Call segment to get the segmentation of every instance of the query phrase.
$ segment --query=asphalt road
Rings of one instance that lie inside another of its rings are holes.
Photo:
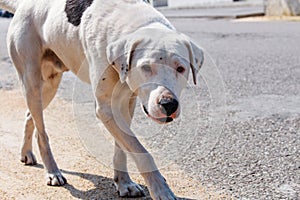
[[[213,146],[203,153],[203,142],[208,135],[206,125],[200,123],[195,136],[191,142],[183,135],[183,145],[186,138],[189,146],[187,152],[174,161],[188,174],[207,187],[230,194],[239,199],[299,199],[300,191],[300,59],[300,22],[239,22],[230,20],[186,19],[175,18],[170,20],[178,30],[188,35],[206,50],[206,64],[203,69],[207,74],[211,69],[218,70],[219,74],[215,74],[216,80],[224,84],[226,92],[220,95],[226,96],[226,103],[215,110],[225,114],[225,121],[222,125],[222,130],[214,140]],[[58,96],[72,102],[71,83],[75,78],[68,73],[64,78]],[[203,105],[203,121],[208,116],[204,113],[209,111],[209,105],[212,101],[210,95],[206,96],[199,94],[200,105]],[[0,81],[0,88],[8,89],[16,87],[12,69],[7,69],[7,73],[13,78]],[[203,79],[200,83],[203,88],[200,92],[206,93],[212,89]],[[6,55],[4,41],[0,41],[2,58]],[[8,20],[1,21],[1,26],[7,26]],[[5,34],[1,29],[0,35]],[[192,112],[191,108],[185,112]],[[187,133],[193,129],[186,129]],[[204,80],[205,73],[201,76]],[[196,103],[190,100],[190,103]]]
[[[180,30],[196,40],[198,44],[205,48],[215,62],[223,79],[227,92],[227,115],[223,131],[215,148],[204,159],[197,159],[197,148],[190,152],[194,156],[187,156],[184,163],[187,171],[191,173],[205,185],[210,185],[229,192],[239,199],[300,199],[300,22],[245,22],[217,20],[187,19],[171,19],[172,23]]]

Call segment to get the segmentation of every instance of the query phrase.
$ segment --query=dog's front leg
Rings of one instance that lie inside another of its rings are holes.
[[[100,101],[101,106],[97,110],[97,115],[102,121],[106,127],[114,137],[123,150],[128,152],[133,158],[135,162],[149,189],[152,198],[156,200],[172,200],[176,199],[166,182],[158,170],[154,161],[152,157],[142,145],[127,126],[125,131],[125,127],[119,128],[119,122],[116,122],[112,113],[110,106],[104,105]]]
[[[127,166],[127,158],[125,153],[115,141],[115,150],[113,162],[114,170],[114,183],[116,188],[118,192],[121,197],[139,197],[144,196],[144,192],[142,188],[136,183],[132,181],[128,173]]]
[[[152,157],[142,145],[127,126],[126,130],[125,127],[119,128],[119,122],[116,122],[112,113],[110,106],[106,105],[102,105],[104,104],[100,102],[98,103],[103,104],[97,108],[97,116],[101,119],[105,126],[110,132],[124,151],[127,151],[133,158],[135,162],[149,189],[152,198],[156,200],[172,200],[176,199],[175,196],[170,189],[165,180],[158,170],[154,161]],[[122,173],[120,170],[118,174]]]
[[[96,110],[97,117],[102,121],[105,126],[115,139],[117,143],[121,148],[122,150],[126,152],[132,156],[136,164],[138,169],[145,180],[150,192],[152,198],[156,200],[172,200],[176,199],[175,195],[173,194],[165,180],[158,170],[156,165],[152,157],[139,141],[131,130],[129,125],[126,120],[126,116],[128,116],[128,97],[130,97],[129,93],[131,92],[128,86],[121,86],[121,90],[116,89],[117,86],[114,87],[115,83],[110,82],[109,80],[105,79],[105,82],[102,82],[101,86],[98,87],[95,94],[97,107]],[[125,162],[124,155],[119,154],[121,160],[118,161]],[[113,88],[115,88],[115,92],[113,92]],[[121,172],[116,172],[120,175]],[[119,166],[123,166],[120,163]],[[112,95],[114,93],[117,95]]]
[[[121,149],[120,145],[116,142],[115,141],[115,146],[113,162],[114,172],[114,179],[116,188],[118,192],[121,197],[139,197],[144,196],[144,192],[143,190],[139,185],[132,181],[128,173],[127,166],[127,156],[125,152]],[[135,94],[131,94],[131,91],[127,90],[129,94],[126,94],[126,96],[131,98],[126,98],[123,103],[128,102],[127,106],[122,109],[130,108],[129,109],[127,113],[125,110],[122,112],[126,112],[125,119],[128,125],[132,124],[131,123],[134,112],[136,101],[136,96]]]

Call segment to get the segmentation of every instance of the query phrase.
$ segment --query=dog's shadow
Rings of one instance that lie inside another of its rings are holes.
[[[92,189],[84,191],[78,189],[69,183],[64,186],[65,189],[69,190],[70,194],[74,197],[80,199],[88,200],[93,199],[108,199],[116,199],[123,200],[127,198],[120,198],[118,195],[117,191],[116,191],[113,183],[113,179],[105,177],[98,175],[86,173],[68,171],[66,170],[62,170],[61,169],[62,173],[80,177],[81,178],[85,179],[93,183],[95,187]],[[145,197],[140,198],[136,198],[134,199],[141,200],[146,200],[151,199],[148,189],[143,185],[141,185],[145,192]]]
[[[68,190],[73,197],[79,199],[88,200],[92,199],[103,200],[115,199],[120,200],[132,199],[137,200],[151,200],[151,198],[148,190],[146,186],[142,185],[140,186],[144,189],[145,195],[146,196],[139,198],[120,198],[114,186],[114,182],[112,178],[109,178],[98,175],[86,173],[76,172],[65,170],[61,170],[62,173],[80,177],[81,178],[85,179],[93,183],[95,187],[92,189],[84,191],[76,188],[72,185],[68,183],[62,187]],[[38,164],[34,167],[40,168],[44,168],[44,166],[40,164]],[[178,200],[194,200],[192,199],[182,198],[178,198]]]

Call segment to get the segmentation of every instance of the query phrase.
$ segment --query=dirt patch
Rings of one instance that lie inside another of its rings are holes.
[[[20,148],[22,141],[22,133],[26,107],[20,90],[0,90],[0,103],[1,107],[0,116],[0,153],[5,157],[0,164],[0,193],[1,199],[119,199],[116,191],[113,186],[113,181],[111,178],[113,175],[113,170],[105,167],[86,151],[82,144],[76,131],[72,111],[72,107],[70,103],[59,99],[55,99],[45,112],[46,125],[54,155],[59,166],[68,180],[68,185],[61,187],[50,187],[45,185],[44,171],[35,141],[33,147],[38,160],[39,165],[33,166],[25,166],[19,161],[20,157]],[[177,195],[183,197],[187,197],[191,199],[230,199],[230,197],[220,193],[205,189],[201,184],[185,174],[176,165],[162,171],[170,186]],[[132,174],[132,178],[146,189],[145,184],[140,175],[136,174]],[[146,197],[138,199],[151,199],[146,191]]]

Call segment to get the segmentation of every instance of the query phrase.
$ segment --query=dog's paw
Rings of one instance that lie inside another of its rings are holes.
[[[127,181],[125,182],[115,183],[115,186],[118,192],[120,197],[141,197],[145,195],[143,190],[140,185],[137,184],[132,181]]]
[[[35,155],[31,152],[33,151],[30,151],[28,152],[24,155],[21,156],[21,162],[22,162],[26,165],[36,165],[37,163],[37,161]]]
[[[47,185],[52,186],[61,186],[67,183],[67,181],[65,177],[59,172],[55,173],[47,173],[46,177],[47,181]]]
[[[174,194],[168,185],[165,179],[160,173],[161,172],[157,171],[148,174],[147,184],[150,192],[150,194],[153,200],[177,200],[176,196]]]

